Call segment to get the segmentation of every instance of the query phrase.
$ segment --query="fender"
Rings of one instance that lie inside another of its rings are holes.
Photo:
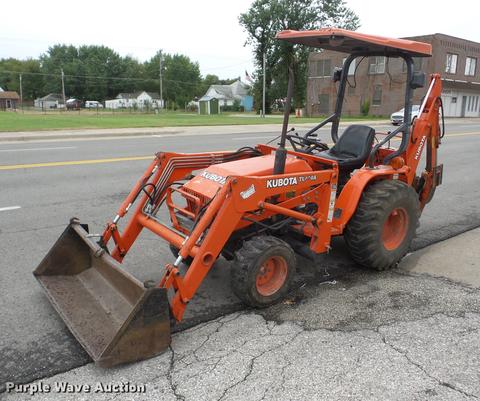
[[[382,166],[371,169],[362,168],[356,171],[344,187],[336,201],[334,217],[332,225],[333,234],[338,235],[342,234],[344,229],[355,212],[363,192],[368,185],[373,181],[384,179],[399,179],[406,182],[406,177],[410,167],[405,166],[399,169],[395,169],[390,166]]]

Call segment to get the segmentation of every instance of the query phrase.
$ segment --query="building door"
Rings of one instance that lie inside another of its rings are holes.
[[[319,95],[318,112],[319,114],[326,115],[329,113],[329,94],[321,94]]]
[[[461,113],[461,117],[465,117],[466,106],[467,102],[467,96],[463,96],[462,99]]]

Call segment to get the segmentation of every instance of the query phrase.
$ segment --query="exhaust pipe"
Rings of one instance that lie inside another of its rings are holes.
[[[122,269],[121,265],[103,248],[88,237],[88,227],[79,223],[77,219],[73,219],[54,245],[33,273],[45,291],[50,301],[69,329],[98,366],[107,367],[147,359],[164,351],[171,343],[170,329],[169,305],[166,288],[145,288],[143,284],[134,277]]]

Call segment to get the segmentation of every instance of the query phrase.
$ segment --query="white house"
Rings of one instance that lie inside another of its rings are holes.
[[[233,106],[235,101],[238,100],[243,107],[244,105],[245,111],[250,111],[253,105],[253,98],[248,95],[249,87],[245,84],[239,80],[238,80],[229,85],[211,85],[203,97],[213,98],[218,99],[220,106]]]
[[[119,93],[115,99],[107,100],[105,102],[105,107],[111,109],[131,108],[135,108],[142,109],[147,107],[156,109],[159,108],[163,108],[162,101],[157,93],[148,92],[144,91],[140,91],[132,93]]]
[[[39,108],[43,110],[47,109],[51,109],[64,108],[63,96],[60,94],[51,93],[41,98],[38,98],[34,100],[34,106],[35,108]]]

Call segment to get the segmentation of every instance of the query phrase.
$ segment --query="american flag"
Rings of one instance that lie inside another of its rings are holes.
[[[247,81],[252,84],[254,83],[254,77],[252,73],[252,76],[249,75],[246,69],[245,71],[245,77],[246,81]]]

